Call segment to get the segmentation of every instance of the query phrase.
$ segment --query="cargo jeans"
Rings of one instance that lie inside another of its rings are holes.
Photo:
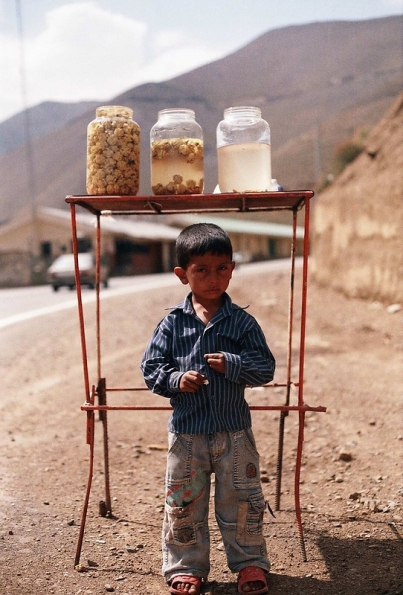
[[[259,458],[251,428],[237,431],[227,431],[209,435],[199,434],[179,434],[169,433],[166,478],[166,497],[162,536],[163,563],[162,571],[168,583],[175,575],[186,574],[207,579],[210,568],[210,544],[208,520],[211,483],[211,474],[215,473],[215,491],[214,495],[215,515],[222,537],[230,571],[237,572],[249,565],[260,567],[266,571],[270,569],[263,532],[263,516],[266,505],[261,487],[259,467]]]

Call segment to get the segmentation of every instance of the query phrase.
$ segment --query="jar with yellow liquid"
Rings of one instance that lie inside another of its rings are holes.
[[[254,107],[247,106],[231,107],[224,110],[224,118],[217,127],[218,184],[221,193],[236,192],[266,192],[272,189],[271,174],[271,153],[270,130],[269,124],[261,117],[261,109]]]
[[[151,187],[154,195],[199,194],[203,192],[204,182],[204,155],[203,134],[201,126],[195,121],[195,113],[192,109],[176,108],[171,108],[158,111],[158,120],[150,132],[151,173]]]

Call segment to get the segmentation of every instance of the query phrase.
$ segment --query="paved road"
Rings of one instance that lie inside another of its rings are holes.
[[[77,301],[75,292],[63,287],[56,294],[48,285],[42,286],[4,289],[0,289],[0,328],[21,322],[39,316],[65,309],[77,307]],[[159,274],[127,277],[111,278],[108,289],[101,289],[101,299],[106,299],[125,294],[137,292],[142,290],[176,285],[178,281],[172,272]],[[270,271],[287,269],[290,265],[288,259],[275,260],[242,265],[235,270],[234,275],[245,275],[254,273],[258,271]],[[95,290],[83,288],[83,303],[88,303],[95,300]],[[297,259],[297,264],[301,265],[301,259]]]

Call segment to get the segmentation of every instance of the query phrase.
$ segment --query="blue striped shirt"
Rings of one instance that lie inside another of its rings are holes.
[[[211,434],[222,431],[234,431],[251,427],[251,417],[249,408],[243,394],[246,386],[263,384],[272,380],[275,368],[275,360],[266,342],[263,332],[254,317],[232,302],[228,294],[224,294],[224,303],[206,326],[194,312],[190,293],[184,301],[174,307],[171,311],[158,325],[143,356],[141,367],[146,384],[152,392],[169,398],[173,410],[168,426],[169,432],[193,434]],[[195,370],[206,376],[209,382],[194,393],[180,391],[179,387],[180,379],[184,371]],[[208,365],[203,356],[208,353],[222,352],[225,356],[226,364],[225,375],[212,370]]]

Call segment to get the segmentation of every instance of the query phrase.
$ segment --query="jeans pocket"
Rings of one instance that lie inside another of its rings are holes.
[[[262,534],[263,530],[263,520],[265,505],[263,494],[259,493],[260,494],[250,495],[248,501],[242,501],[238,503],[238,513],[236,539],[240,546],[257,546],[262,544],[263,538]]]
[[[192,545],[196,543],[196,530],[194,518],[194,507],[192,503],[184,507],[172,507],[165,503],[165,513],[163,527],[163,535],[165,543],[169,544],[184,545]]]
[[[169,432],[168,435],[168,453],[172,454],[182,459],[184,458],[187,460],[191,456],[193,440],[193,435],[173,433]]]
[[[234,446],[234,475],[233,479],[235,488],[241,490],[260,489],[259,459],[259,455],[256,449],[253,434],[251,428],[237,432],[233,434]]]

